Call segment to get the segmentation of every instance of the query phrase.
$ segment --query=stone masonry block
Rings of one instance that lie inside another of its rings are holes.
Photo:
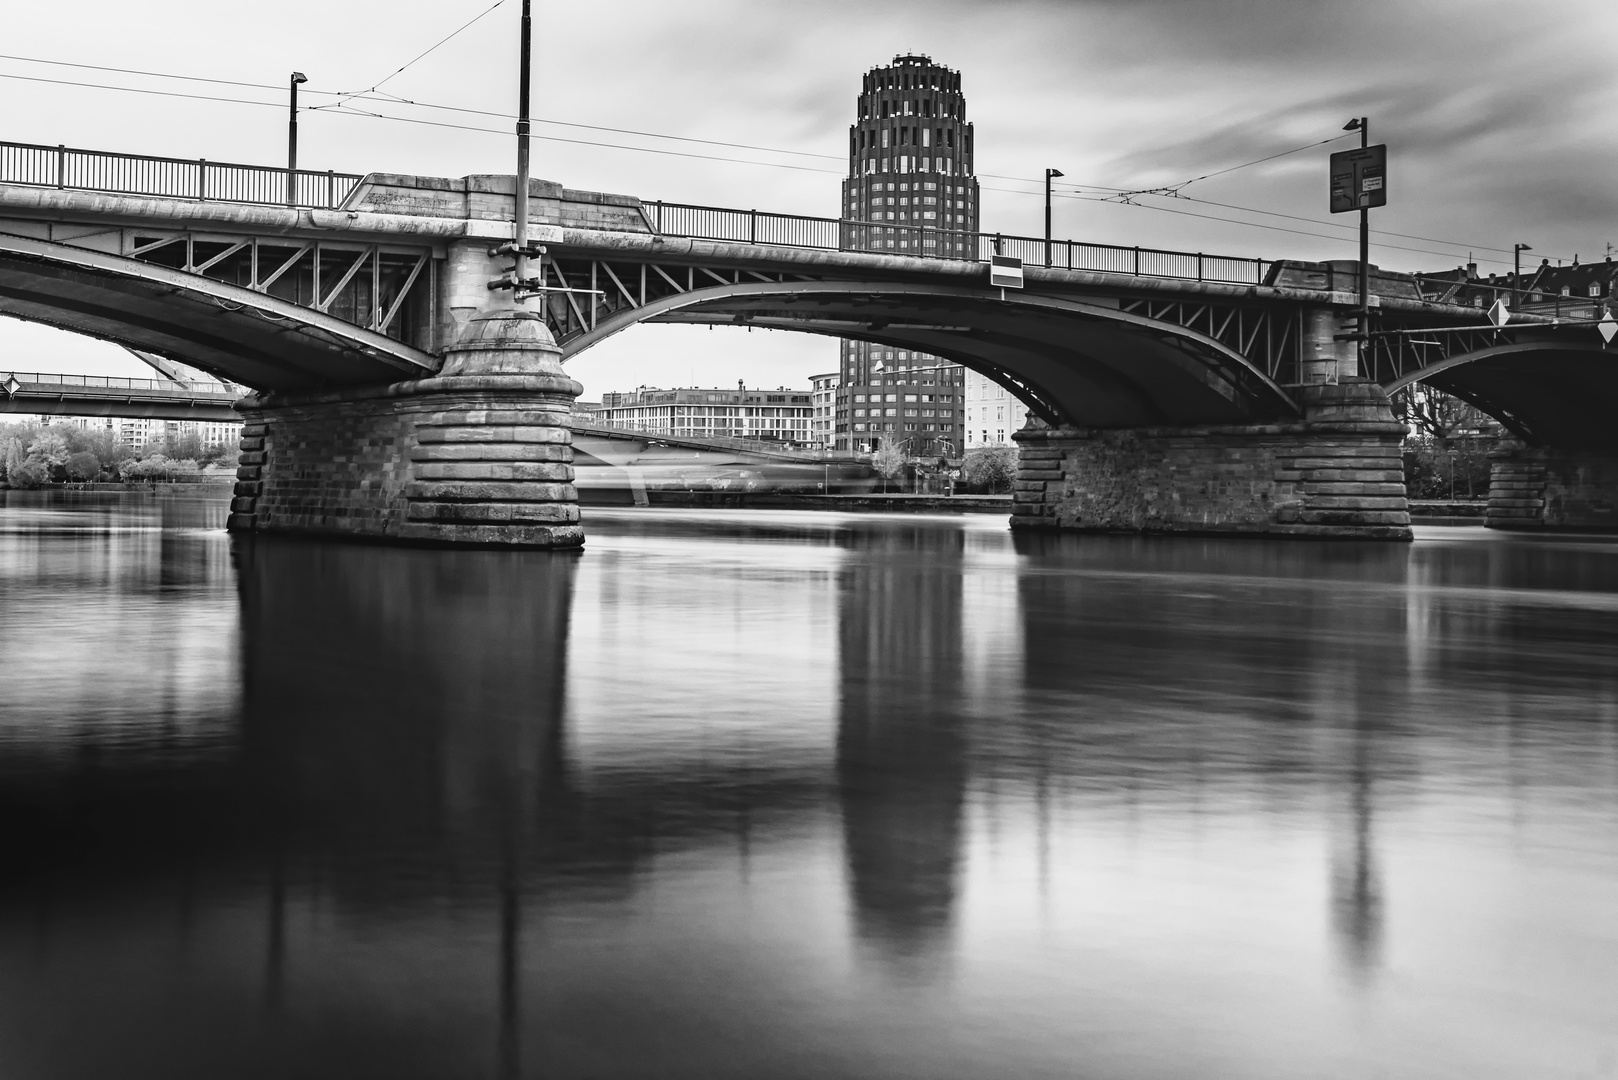
[[[555,462],[451,462],[427,461],[417,463],[414,470],[416,478],[423,481],[434,480],[450,481],[471,480],[516,481],[571,481],[574,475],[572,465]]]

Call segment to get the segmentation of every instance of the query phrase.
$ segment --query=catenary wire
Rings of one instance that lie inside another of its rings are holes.
[[[1053,192],[1053,197],[1130,205],[1238,226],[1339,241],[1342,237],[1206,214],[1200,214],[1130,201],[1128,196],[1149,195],[1181,199],[1246,212],[1293,219],[1325,227],[1348,227],[1304,217],[1226,204],[1178,194],[1177,189],[1195,181],[1223,174],[1335,141],[1352,133],[1341,135],[1213,172],[1164,188],[1128,189],[1099,185],[1074,185],[1072,193]],[[535,134],[536,139],[573,145],[590,146],[702,160],[839,175],[843,170],[693,153],[596,141]],[[0,73],[0,78],[195,100],[283,109],[282,103],[171,91],[22,75],[14,73]],[[742,144],[707,140],[560,121],[539,121],[546,123],[614,133],[698,143],[770,153],[794,154],[841,161],[840,157]],[[325,106],[318,106],[313,109],[339,115],[357,116],[496,135],[510,134],[502,130],[384,114],[354,109],[341,101]],[[278,86],[79,64],[0,54],[0,58],[64,66],[263,89],[280,90]],[[1472,250],[1504,252],[1506,250],[1487,246],[1374,230],[1377,234],[1418,240]],[[390,95],[385,99],[391,103],[501,117],[506,114],[416,102]],[[1377,243],[1381,248],[1453,257],[1455,253],[1383,243]],[[979,177],[1003,179],[1018,183],[1039,184],[1038,179],[983,173]],[[982,185],[984,189],[1008,194],[1030,194],[1016,189]],[[1111,193],[1100,197],[1081,193],[1086,190]],[[486,14],[505,0],[499,0]],[[337,97],[334,92],[318,92]],[[1502,260],[1483,260],[1494,264]],[[347,95],[352,99],[361,95]]]

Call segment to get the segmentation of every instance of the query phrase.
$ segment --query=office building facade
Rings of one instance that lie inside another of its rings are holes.
[[[1028,407],[1006,389],[984,375],[968,370],[965,374],[965,414],[964,447],[969,450],[985,447],[1012,445],[1011,436],[1025,425],[1028,415]]]
[[[640,387],[633,391],[604,393],[593,422],[655,435],[762,440],[806,446],[812,442],[813,399],[810,392],[801,390],[748,390],[740,382],[736,389],[679,388],[671,389]]]
[[[974,145],[959,73],[919,55],[903,55],[865,75],[850,133],[848,177],[843,181],[842,217],[849,221],[851,248],[896,254],[972,257],[979,223],[979,188],[973,173]],[[958,456],[964,452],[964,368],[933,355],[872,342],[845,340],[840,344],[839,387],[832,436],[835,450],[870,452],[889,442],[904,442],[914,456]]]

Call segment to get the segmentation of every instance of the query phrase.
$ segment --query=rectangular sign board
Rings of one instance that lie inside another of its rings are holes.
[[[1021,259],[1013,256],[993,255],[990,261],[990,285],[1002,288],[1024,288],[1023,264]]]
[[[1330,211],[1334,213],[1384,206],[1387,201],[1386,172],[1386,144],[1337,152],[1330,155]]]

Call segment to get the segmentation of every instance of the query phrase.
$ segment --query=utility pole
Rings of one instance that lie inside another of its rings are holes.
[[[290,74],[290,108],[288,130],[287,206],[296,206],[297,143],[298,139],[297,102],[298,86],[309,81],[303,73],[295,71]]]
[[[1368,239],[1369,207],[1361,206],[1359,210],[1360,227],[1359,232],[1359,292],[1360,314],[1360,375],[1366,374],[1365,353],[1370,331],[1369,310],[1369,248]],[[1362,151],[1369,147],[1368,128],[1368,117],[1360,117],[1359,124]]]
[[[1051,267],[1052,225],[1052,182],[1053,178],[1065,176],[1059,169],[1045,168],[1045,216],[1044,220],[1045,256],[1044,262],[1046,267]]]
[[[516,127],[517,141],[517,170],[515,196],[514,254],[515,264],[513,276],[515,284],[514,296],[518,296],[527,279],[528,215],[530,153],[531,33],[531,0],[523,0],[520,36],[519,114]]]
[[[1514,247],[1514,270],[1512,284],[1512,308],[1513,312],[1520,310],[1521,298],[1521,271],[1520,256],[1523,251],[1532,251],[1531,245],[1516,243]]]

